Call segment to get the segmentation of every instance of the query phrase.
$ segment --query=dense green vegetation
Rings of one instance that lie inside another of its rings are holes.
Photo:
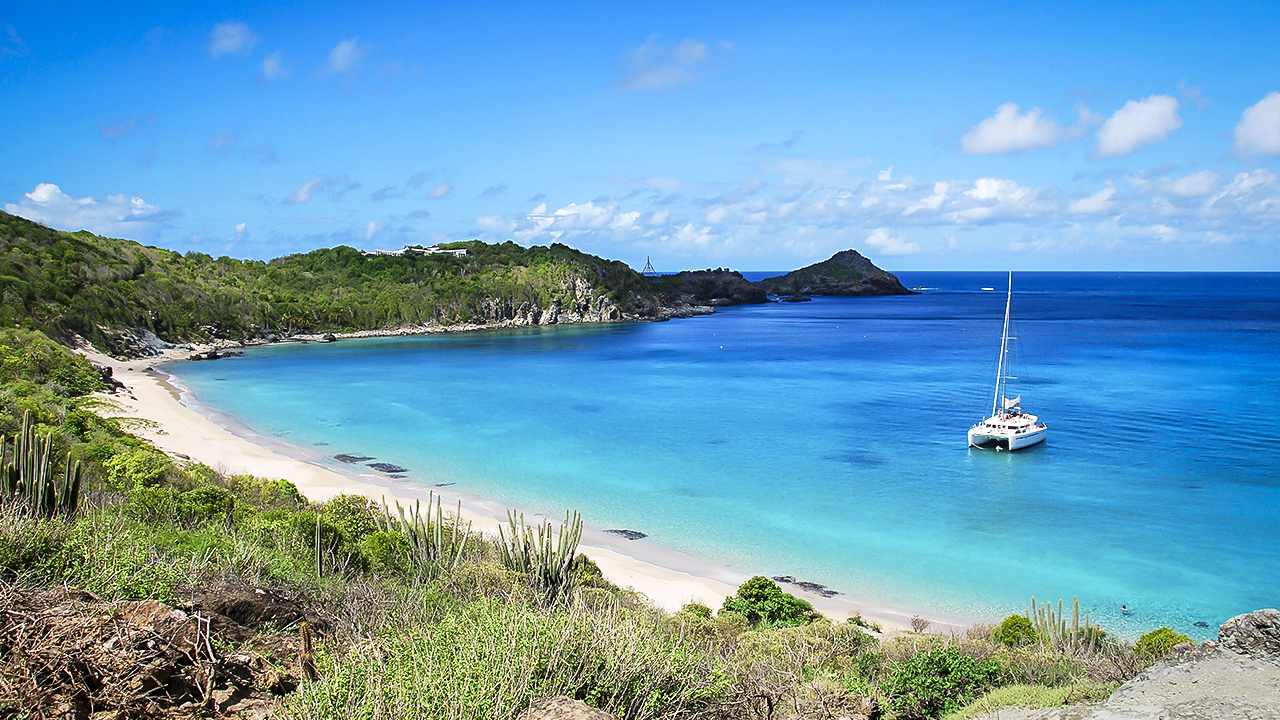
[[[351,247],[335,247],[263,261],[245,261],[190,252],[185,255],[128,241],[101,237],[85,231],[68,234],[0,211],[0,326],[34,328],[64,339],[74,332],[107,349],[119,349],[114,332],[148,330],[171,342],[224,338],[237,340],[277,334],[353,331],[405,324],[450,324],[508,319],[524,306],[545,309],[557,302],[565,309],[589,301],[575,292],[575,286],[586,286],[595,297],[607,297],[622,311],[643,311],[654,298],[650,283],[621,262],[605,260],[562,246],[522,248],[510,242],[494,246],[477,241],[445,245],[468,250],[463,259],[445,255],[365,256]]]
[[[17,498],[0,498],[0,587],[82,588],[108,603],[142,598],[174,603],[199,588],[227,582],[281,591],[330,621],[315,654],[318,677],[279,699],[278,715],[291,718],[407,717],[516,718],[533,700],[560,692],[624,718],[756,718],[843,717],[875,704],[897,718],[933,718],[1014,704],[1037,705],[1100,697],[1158,657],[1168,643],[1151,641],[1152,651],[1137,652],[1113,638],[1069,626],[1053,640],[1041,632],[1027,643],[1023,622],[1013,644],[991,627],[975,627],[964,637],[909,633],[880,641],[863,629],[861,618],[834,624],[762,576],[745,583],[718,613],[696,604],[670,615],[604,580],[595,565],[560,542],[576,523],[529,535],[522,525],[504,543],[458,525],[436,506],[400,514],[351,495],[310,503],[287,480],[225,475],[200,464],[172,459],[128,432],[128,423],[95,413],[107,400],[88,394],[103,386],[91,365],[34,331],[0,329],[0,427],[19,431],[24,412],[33,419],[31,430],[54,443],[53,470],[63,472],[67,458],[85,465],[85,487],[76,511],[43,516]],[[0,686],[0,716],[22,706]],[[549,580],[552,565],[569,575]],[[241,651],[220,647],[224,657]]]

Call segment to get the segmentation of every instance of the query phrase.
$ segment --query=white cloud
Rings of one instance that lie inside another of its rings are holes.
[[[381,226],[375,221],[370,220],[367,224],[365,234],[365,239],[371,239],[377,233]]]
[[[1181,197],[1197,197],[1209,195],[1214,189],[1221,176],[1209,170],[1203,170],[1173,181],[1166,183],[1164,187],[1166,192]]]
[[[1280,155],[1280,91],[1273,91],[1258,102],[1244,111],[1240,122],[1236,125],[1234,133],[1236,153],[1242,155],[1265,155],[1276,156]]]
[[[74,199],[63,192],[55,183],[40,183],[16,203],[5,203],[5,211],[59,229],[72,231],[87,229],[100,235],[147,241],[154,241],[173,218],[182,214],[178,211],[165,211],[150,204],[139,197],[117,194],[94,199],[89,197]]]
[[[1064,130],[1054,119],[1044,116],[1044,110],[1035,106],[1024,114],[1020,113],[1018,105],[1012,102],[1001,105],[993,116],[983,120],[971,128],[960,140],[961,150],[967,154],[988,155],[1018,153],[1036,149],[1052,147],[1062,141],[1065,136]]]
[[[481,217],[477,219],[477,225],[480,230],[486,234],[495,235],[509,234],[513,232],[517,226],[516,222],[505,220],[499,216],[495,215]]]
[[[300,186],[289,196],[283,201],[287,204],[303,204],[309,201],[313,193],[322,186],[323,182],[322,178],[316,177],[305,182]]]
[[[947,198],[950,190],[951,183],[944,181],[939,181],[934,183],[934,189],[933,193],[910,205],[903,211],[903,215],[910,215],[916,212],[923,211],[930,211],[935,212],[939,210]]]
[[[892,181],[894,167],[891,165],[890,167],[877,173],[877,180],[884,182],[888,182]]]
[[[267,56],[262,62],[260,66],[259,77],[262,81],[273,82],[278,80],[287,79],[290,75],[292,68],[284,64],[282,52],[277,51]]]
[[[328,73],[347,73],[355,69],[361,59],[368,51],[368,47],[359,45],[358,38],[354,37],[339,42],[330,52],[326,68]]]
[[[1071,203],[1068,208],[1069,212],[1076,214],[1097,214],[1107,212],[1113,209],[1111,199],[1116,193],[1114,186],[1109,185],[1094,194]]]
[[[1142,145],[1163,140],[1183,124],[1178,112],[1180,101],[1169,95],[1153,95],[1141,101],[1131,100],[1107,119],[1097,133],[1096,156],[1105,158],[1128,155]]]
[[[915,254],[921,251],[920,244],[913,242],[907,242],[902,234],[884,227],[874,229],[865,240],[866,244],[878,249],[880,254],[888,256]]]
[[[321,193],[327,193],[333,201],[341,201],[347,192],[361,187],[361,183],[350,181],[345,174],[337,177],[321,176],[314,177],[305,182],[300,186],[283,201],[286,204],[305,204],[314,196]]]
[[[989,178],[979,178],[968,191],[963,192],[948,217],[958,223],[978,223],[1019,218],[1025,219],[1057,211],[1057,202],[1040,198],[1040,192],[1009,179]]]
[[[713,51],[707,43],[692,39],[686,39],[671,47],[660,46],[655,34],[643,44],[623,58],[623,76],[614,81],[611,87],[624,91],[669,91],[693,84],[698,79],[715,68],[712,59]],[[716,50],[731,50],[732,46],[727,43],[718,43]]]
[[[259,40],[258,36],[251,31],[247,25],[241,22],[228,20],[215,25],[209,36],[210,40],[207,50],[212,57],[216,58],[228,55],[243,55],[248,53]]]
[[[705,218],[706,222],[711,225],[715,225],[723,223],[732,215],[732,211],[728,207],[721,205],[717,205],[707,212]]]
[[[250,234],[247,229],[247,224],[244,222],[239,222],[234,227],[234,234],[229,238],[229,242],[233,244],[245,240],[249,238]]]
[[[447,182],[443,182],[427,193],[427,197],[431,199],[437,199],[445,197],[452,189],[452,185]]]

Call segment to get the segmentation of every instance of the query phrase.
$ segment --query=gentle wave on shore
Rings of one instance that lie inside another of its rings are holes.
[[[981,292],[999,276],[979,273],[901,273],[905,284],[939,288],[919,297],[818,299],[814,303],[736,307],[713,316],[660,324],[577,327],[256,348],[239,358],[170,367],[198,398],[268,436],[324,453],[365,456],[406,469],[406,479],[557,516],[568,506],[581,509],[593,526],[642,530],[645,542],[708,558],[745,574],[790,575],[849,594],[960,616],[993,617],[1025,607],[1030,598],[1078,597],[1095,618],[1120,631],[1169,624],[1190,634],[1280,597],[1280,490],[1275,479],[1280,423],[1272,413],[1279,371],[1275,275],[1028,274],[1014,277],[1025,403],[1052,427],[1048,445],[1013,455],[965,450],[964,431],[987,410],[1003,295]],[[1222,433],[1225,422],[1248,433]]]

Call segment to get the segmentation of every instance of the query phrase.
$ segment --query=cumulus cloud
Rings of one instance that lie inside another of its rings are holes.
[[[722,42],[717,44],[714,50],[705,42],[687,38],[674,46],[667,47],[659,44],[657,35],[655,35],[623,58],[623,75],[611,84],[614,89],[628,92],[645,91],[670,91],[693,84],[701,77],[718,67],[713,57],[717,52],[727,52],[733,49],[731,44]]]
[[[445,197],[452,189],[452,185],[447,182],[442,182],[427,193],[427,197],[431,199],[439,199]]]
[[[1235,152],[1240,155],[1259,155],[1280,156],[1280,91],[1273,91],[1258,102],[1244,111],[1241,119],[1234,129]]]
[[[1063,142],[1082,136],[1101,119],[1084,105],[1077,106],[1078,120],[1074,126],[1064,127],[1038,107],[1033,107],[1025,113],[1020,112],[1018,104],[1010,102],[1000,106],[994,115],[981,121],[972,127],[959,141],[964,154],[985,155],[1012,154],[1053,147]]]
[[[154,241],[181,211],[166,211],[150,204],[138,196],[119,194],[96,198],[89,197],[74,199],[62,191],[57,184],[39,183],[32,192],[24,194],[18,203],[5,203],[5,211],[59,229],[72,231],[86,229],[100,235],[147,241]]]
[[[258,43],[259,39],[257,35],[253,33],[247,25],[241,22],[228,20],[215,25],[209,35],[210,40],[207,50],[212,57],[217,58],[229,55],[245,55]]]
[[[993,116],[983,120],[971,128],[961,139],[961,150],[967,154],[1006,154],[1024,152],[1034,149],[1052,147],[1060,142],[1064,134],[1061,126],[1053,119],[1045,116],[1041,108],[1035,107],[1025,113],[1020,113],[1018,105],[1011,102],[1001,105]]]
[[[286,79],[291,75],[292,68],[285,65],[282,52],[276,51],[267,56],[260,65],[258,77],[260,81],[269,82]]]
[[[334,201],[341,201],[347,192],[361,188],[361,183],[350,181],[345,174],[337,177],[321,176],[313,177],[299,186],[296,190],[283,200],[283,204],[304,204],[310,201],[315,195],[326,194]]]
[[[1041,191],[1021,185],[1014,180],[997,178],[979,178],[973,182],[973,187],[962,193],[956,208],[949,213],[949,217],[957,223],[982,223],[1019,218],[1029,218],[1057,210],[1058,206],[1054,200],[1041,198]]]
[[[1109,185],[1090,196],[1072,202],[1068,207],[1068,211],[1075,214],[1096,214],[1103,213],[1113,210],[1111,199],[1116,193],[1114,186]]]
[[[363,57],[368,51],[367,47],[359,45],[357,37],[340,41],[330,52],[326,66],[326,70],[329,74],[348,73],[356,68]]]
[[[921,246],[915,242],[908,242],[901,233],[885,227],[877,228],[865,239],[865,243],[875,248],[883,255],[889,256],[914,254],[921,252]]]
[[[1179,100],[1169,95],[1153,95],[1143,100],[1130,100],[1103,123],[1096,136],[1095,156],[1106,158],[1128,155],[1142,145],[1162,141],[1183,124],[1179,114]]]

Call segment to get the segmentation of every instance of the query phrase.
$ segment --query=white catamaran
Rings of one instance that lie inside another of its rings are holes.
[[[993,403],[990,417],[972,426],[967,433],[970,447],[993,447],[998,451],[1002,449],[1015,450],[1037,444],[1047,438],[1047,425],[1039,421],[1038,417],[1024,412],[1020,406],[1021,395],[1011,398],[1006,397],[1006,381],[1010,378],[1007,358],[1012,290],[1012,271],[1009,273],[1009,285]]]

